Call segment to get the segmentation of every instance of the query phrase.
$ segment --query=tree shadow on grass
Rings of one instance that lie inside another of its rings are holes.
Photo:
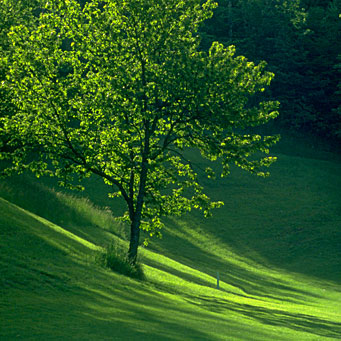
[[[190,282],[200,285],[208,287],[215,288],[215,284],[214,283],[199,277],[200,276],[196,276],[184,271],[182,271],[171,266],[166,265],[150,259],[145,259],[144,262],[145,264],[158,269],[174,275],[187,281]]]
[[[180,238],[171,230],[167,228],[166,243],[161,242],[154,247],[157,251],[167,255],[169,257],[175,259],[181,263],[200,271],[215,276],[218,270],[220,274],[221,288],[224,291],[223,284],[224,282],[233,286],[243,291],[246,297],[253,295],[274,300],[295,303],[306,303],[307,297],[316,298],[321,297],[308,291],[292,287],[287,283],[276,278],[249,271],[245,268],[231,262],[225,257],[225,259],[217,256],[207,248],[201,245],[186,235],[186,231],[174,221],[172,219],[173,228],[184,233],[185,238]],[[179,273],[178,276],[187,279]],[[206,284],[193,281],[199,284]],[[177,244],[176,248],[172,247]]]
[[[262,323],[275,326],[279,326],[301,331],[308,332],[316,335],[338,339],[341,339],[341,323],[332,322],[309,315],[303,314],[295,314],[282,310],[267,308],[245,304],[241,304],[223,299],[219,299],[207,296],[187,296],[186,300],[191,303],[213,312],[222,314],[231,311],[236,312],[245,316],[250,317]]]
[[[119,340],[127,331],[135,336],[130,339],[139,340],[218,340],[222,339],[221,330],[226,332],[226,340],[256,340],[273,339],[274,335],[267,335],[269,331],[256,330],[245,321],[232,319],[227,315],[218,318],[207,309],[197,309],[197,305],[182,299],[178,300],[165,295],[148,282],[141,283],[127,279],[128,284],[123,281],[115,282],[115,286],[108,286],[107,275],[117,279],[117,275],[99,271],[96,283],[92,281],[86,289],[82,290],[82,302],[83,306],[82,313],[86,319],[113,326],[118,323],[121,329],[116,336]]]
[[[4,214],[4,220],[0,227],[6,241],[3,245],[9,262],[8,272],[11,276],[9,286],[5,285],[6,295],[1,296],[3,301],[0,323],[0,335],[7,339],[24,339],[47,340],[52,336],[56,339],[149,340],[218,340],[223,338],[216,333],[226,330],[226,339],[255,340],[274,339],[276,331],[272,331],[259,324],[257,330],[248,324],[247,318],[251,317],[260,322],[281,327],[288,325],[294,329],[314,333],[314,328],[318,329],[316,335],[333,335],[340,330],[337,324],[308,316],[267,309],[204,296],[199,297],[179,294],[171,297],[169,293],[156,290],[148,283],[138,282],[110,272],[99,267],[90,267],[77,255],[84,256],[90,250],[85,244],[60,230],[56,230],[49,224],[10,204],[0,200]],[[244,315],[246,319],[229,319],[230,312]],[[220,314],[219,319],[211,312]],[[12,283],[17,284],[13,289]]]
[[[319,298],[319,296],[309,292],[297,289],[295,290],[291,287],[278,283],[271,283],[266,278],[265,280],[258,276],[253,276],[253,279],[248,278],[248,280],[244,279],[245,275],[243,272],[240,276],[223,273],[219,276],[221,276],[219,291],[245,298],[255,299],[255,296],[263,298],[269,298],[269,299],[281,302],[298,303],[306,303],[305,300],[307,296]],[[169,266],[154,261],[148,260],[146,264],[171,274],[189,282],[215,289],[217,286],[216,279],[212,277],[212,281],[209,281]],[[173,292],[172,287],[169,286],[163,283],[152,283],[154,285],[162,290]],[[228,290],[226,285],[231,285],[242,290],[245,294],[235,291],[231,291],[230,286]],[[238,272],[238,267],[232,266],[236,268],[233,272]]]

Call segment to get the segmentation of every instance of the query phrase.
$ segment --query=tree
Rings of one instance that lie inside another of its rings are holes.
[[[18,2],[13,2],[9,7],[9,3],[4,1],[0,3],[0,55],[4,58],[0,60],[0,83],[6,80],[6,68],[5,63],[1,62],[3,60],[5,60],[4,56],[8,53],[10,43],[7,35],[10,29],[13,24],[19,24],[24,21],[28,19],[33,8],[37,7],[36,6],[35,0],[25,0]],[[0,117],[11,115],[14,113],[15,109],[14,105],[11,102],[11,94],[8,88],[2,87],[0,89]],[[3,139],[2,144],[3,148],[5,148],[5,141],[9,140],[9,137],[2,135],[1,138]]]
[[[6,79],[1,86],[11,92],[16,111],[14,115],[1,118],[0,135],[10,136],[7,151],[0,154],[2,159],[12,163],[2,171],[3,175],[28,169],[38,175],[47,174],[59,177],[63,186],[76,187],[75,182],[93,174],[101,177],[108,186],[109,196],[122,196],[128,208],[124,218],[130,222],[130,243],[127,259],[134,264],[136,260],[141,228],[151,235],[158,234],[162,226],[161,217],[169,215],[180,215],[194,208],[203,210],[207,216],[213,208],[221,206],[222,202],[212,202],[200,186],[201,171],[211,179],[217,174],[210,167],[198,168],[191,160],[190,150],[198,149],[202,156],[211,161],[219,160],[221,164],[221,176],[228,175],[230,162],[252,173],[265,176],[263,167],[271,164],[276,158],[268,156],[251,157],[257,152],[269,153],[268,148],[278,140],[277,136],[262,136],[246,133],[246,128],[266,123],[277,115],[277,102],[254,103],[254,94],[264,90],[274,75],[264,70],[265,64],[254,65],[243,57],[234,57],[234,47],[226,47],[214,42],[208,52],[199,51],[198,26],[211,15],[215,4],[210,0],[203,3],[199,0],[127,0],[89,1],[82,5],[73,0],[56,0],[51,2],[41,1],[41,10],[32,15],[28,23],[12,27],[9,33],[10,47],[2,62],[6,67]]]

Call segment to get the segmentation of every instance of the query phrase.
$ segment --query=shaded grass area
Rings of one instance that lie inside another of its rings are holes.
[[[55,189],[56,185],[56,181],[46,178],[39,182],[31,176],[26,175],[16,175],[0,182],[0,196],[7,200],[16,204],[23,208],[44,218],[90,240],[95,240],[102,237],[103,233],[109,232],[126,240],[126,233],[124,225],[117,221],[112,211],[108,206],[104,207],[96,205],[85,196],[81,196],[79,192],[64,192],[59,188]],[[101,195],[105,197],[102,188]]]
[[[230,311],[233,311],[252,318],[265,324],[270,324],[276,326],[280,326],[299,331],[305,331],[309,332],[314,331],[316,335],[332,338],[340,338],[341,332],[341,327],[340,323],[334,322],[324,319],[317,318],[310,315],[289,313],[285,310],[271,309],[245,304],[241,304],[222,299],[218,299],[207,296],[200,297],[189,297],[189,302],[196,304],[201,307],[206,307],[206,309],[219,313],[226,313]]]
[[[315,160],[282,155],[278,155],[279,159],[273,167],[270,179],[255,178],[234,169],[230,177],[218,180],[208,186],[208,192],[215,199],[222,199],[225,203],[224,207],[215,211],[212,218],[204,220],[200,213],[195,212],[180,219],[168,219],[163,240],[154,242],[153,249],[206,271],[219,271],[229,273],[229,252],[268,266],[282,268],[286,270],[333,281],[340,283],[341,277],[341,200],[339,195],[341,187],[340,162]],[[200,258],[196,257],[200,252]]]
[[[341,325],[339,321],[341,314],[334,308],[340,304],[339,292],[330,288],[324,292],[318,286],[305,282],[302,278],[294,279],[284,273],[259,269],[245,268],[244,280],[257,281],[263,276],[268,280],[262,284],[265,291],[272,281],[281,282],[286,292],[296,292],[297,296],[290,301],[280,300],[286,293],[270,289],[274,297],[247,292],[238,286],[226,281],[221,281],[221,290],[214,289],[214,277],[148,250],[142,250],[147,281],[136,281],[96,266],[89,255],[100,248],[96,245],[38,216],[0,199],[0,227],[1,301],[0,337],[7,340],[24,339],[59,339],[90,340],[94,339],[141,340],[317,340],[339,337]],[[242,260],[236,256],[235,262],[242,266]]]

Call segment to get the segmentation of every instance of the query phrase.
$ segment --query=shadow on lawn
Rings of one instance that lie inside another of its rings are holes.
[[[294,303],[302,303],[306,304],[307,297],[317,298],[321,297],[308,291],[298,289],[293,287],[277,278],[272,277],[249,271],[247,269],[229,261],[227,256],[218,257],[208,248],[191,238],[186,236],[186,230],[183,229],[172,220],[174,224],[175,230],[183,232],[186,238],[179,238],[174,232],[174,230],[167,229],[166,242],[161,242],[154,248],[158,251],[179,262],[195,269],[212,275],[214,278],[218,270],[220,274],[221,288],[224,291],[223,283],[227,283],[235,287],[240,289],[245,293],[245,297],[252,295],[279,301],[284,301]],[[204,283],[200,280],[184,276],[176,270],[166,269],[168,271],[179,277],[189,280],[201,285],[212,287],[212,284]],[[181,253],[176,251],[181,249]],[[177,244],[177,247],[172,247]],[[200,255],[199,259],[196,257]]]
[[[3,214],[0,218],[0,227],[5,241],[2,246],[8,261],[8,277],[4,287],[6,295],[1,296],[3,301],[1,314],[6,314],[0,321],[0,338],[13,339],[28,339],[43,340],[50,339],[52,335],[56,339],[71,339],[74,335],[79,340],[94,339],[110,340],[114,339],[129,340],[222,340],[222,336],[216,333],[223,330],[230,339],[238,340],[275,340],[276,331],[255,329],[253,325],[248,324],[247,318],[252,318],[264,324],[290,328],[329,337],[338,337],[341,333],[341,325],[310,316],[231,302],[227,300],[203,296],[179,295],[172,297],[156,290],[149,283],[135,281],[86,263],[84,257],[90,250],[79,240],[72,239],[70,235],[54,229],[49,222],[45,222],[1,199],[0,204]],[[247,317],[244,321],[229,318],[232,311]],[[220,313],[219,319],[210,312]],[[266,281],[269,291],[271,282]],[[259,276],[253,280],[262,280]],[[207,252],[204,257],[211,257]],[[237,276],[237,268],[233,271]],[[7,321],[12,321],[3,325]]]
[[[179,270],[174,267],[159,263],[159,262],[149,259],[144,259],[143,263],[150,266],[166,272],[174,275],[189,282],[195,283],[204,286],[212,288],[216,288],[216,283],[215,285],[214,280],[212,277],[212,281],[209,281],[184,271]]]
[[[182,299],[174,301],[172,298],[159,292],[156,287],[147,282],[139,282],[128,279],[120,280],[117,275],[98,268],[96,279],[89,280],[88,287],[82,290],[82,306],[81,313],[88,322],[95,321],[96,325],[103,326],[103,333],[107,327],[112,332],[115,325],[119,325],[115,335],[118,340],[124,335],[125,339],[138,340],[218,340],[222,340],[222,331],[226,332],[226,340],[232,339],[255,340],[274,339],[275,334],[268,335],[269,331],[259,331],[244,321],[231,319],[227,314],[218,318],[208,310],[197,309],[197,305]],[[109,285],[107,276],[111,276],[115,283],[114,287]]]
[[[332,322],[309,315],[301,314],[293,314],[283,310],[271,309],[233,302],[227,300],[214,298],[207,296],[187,296],[186,301],[192,304],[194,304],[206,310],[222,314],[231,311],[250,317],[262,323],[275,326],[281,326],[299,331],[302,331],[325,337],[337,338],[337,339],[341,338],[341,323]]]

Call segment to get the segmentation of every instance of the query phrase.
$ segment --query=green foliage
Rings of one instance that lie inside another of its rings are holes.
[[[133,264],[128,260],[126,250],[121,244],[117,243],[111,243],[105,247],[102,251],[99,251],[95,257],[97,263],[114,271],[115,272],[128,276],[135,279],[144,280],[145,278],[142,266],[139,262]]]
[[[335,69],[338,74],[340,75],[341,73],[341,54],[339,54],[337,58],[338,63],[335,65]],[[337,90],[335,93],[336,96],[341,97],[341,78],[340,76],[337,86]],[[335,109],[334,108],[334,113],[341,119],[341,101]],[[341,137],[341,123],[338,127],[337,132],[338,137]]]
[[[228,175],[230,163],[261,176],[267,175],[263,168],[274,162],[275,158],[264,155],[258,160],[252,156],[259,151],[268,154],[270,146],[278,140],[277,136],[263,137],[247,132],[247,128],[263,124],[276,117],[278,103],[273,101],[257,102],[255,94],[263,92],[273,78],[273,74],[264,70],[265,64],[256,65],[243,57],[235,57],[235,49],[215,42],[206,53],[199,50],[200,40],[197,33],[199,25],[212,14],[215,4],[210,0],[203,3],[199,0],[177,1],[173,0],[89,1],[82,6],[75,0],[59,1],[41,2],[39,14],[32,14],[26,23],[13,25],[8,34],[10,45],[7,55],[0,60],[7,75],[0,88],[11,93],[12,103],[16,109],[14,115],[2,117],[0,123],[0,136],[7,137],[0,159],[11,162],[11,166],[2,171],[3,175],[29,169],[37,175],[58,176],[61,184],[72,188],[75,182],[95,174],[103,178],[108,187],[109,196],[122,196],[128,206],[124,218],[131,223],[131,259],[136,258],[140,227],[151,235],[158,234],[162,226],[161,217],[169,215],[181,215],[193,209],[201,209],[207,217],[213,208],[222,206],[222,202],[212,202],[199,182],[200,172],[213,179],[216,175],[210,168],[202,169],[186,156],[185,150],[198,149],[204,159],[221,162],[221,176]]]

